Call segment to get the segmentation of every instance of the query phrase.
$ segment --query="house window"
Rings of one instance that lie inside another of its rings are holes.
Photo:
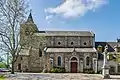
[[[118,65],[118,72],[120,72],[120,65]]]
[[[114,66],[110,66],[110,74],[114,74],[115,72],[115,67]]]
[[[86,57],[86,65],[89,66],[90,60],[90,58],[88,57]]]
[[[62,57],[58,56],[58,66],[61,66],[61,58]]]

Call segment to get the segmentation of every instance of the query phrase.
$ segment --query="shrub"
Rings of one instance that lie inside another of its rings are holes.
[[[7,67],[5,63],[4,62],[0,62],[0,68],[6,68]]]
[[[84,69],[84,73],[90,74],[94,74],[95,72],[91,69]]]
[[[5,79],[4,75],[0,75],[0,80],[4,80]]]
[[[100,70],[96,73],[101,74],[102,74],[102,70]]]
[[[56,67],[55,67],[49,72],[54,73],[64,73],[65,71],[65,69],[64,68]]]

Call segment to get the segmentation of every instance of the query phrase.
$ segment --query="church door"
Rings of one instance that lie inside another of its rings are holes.
[[[77,73],[77,62],[71,62],[71,72],[73,73]]]
[[[73,73],[77,73],[77,60],[74,56],[71,60],[71,72]]]

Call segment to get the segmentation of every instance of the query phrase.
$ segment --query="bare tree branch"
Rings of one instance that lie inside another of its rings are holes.
[[[8,44],[4,39],[3,36],[1,36],[2,40],[3,43],[7,46],[10,51],[12,51]]]
[[[22,23],[25,18],[28,6],[28,3],[27,5],[26,0],[0,0],[0,35],[1,39],[0,37],[1,42],[0,45],[1,43],[0,49],[6,52],[7,50],[12,56],[12,73],[14,73],[14,64],[17,59],[19,55],[20,50],[21,52],[22,45],[20,45],[19,33],[20,35],[19,31],[20,27],[19,29],[21,23]]]
[[[10,49],[12,49],[12,44],[10,39],[5,32],[5,35],[4,33],[3,35],[4,32],[0,32],[1,37],[4,37],[8,39],[10,45]]]

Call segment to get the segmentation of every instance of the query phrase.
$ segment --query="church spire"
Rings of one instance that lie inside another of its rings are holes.
[[[30,13],[28,17],[27,22],[34,23],[32,16],[31,10],[32,11],[31,9],[30,12]]]

